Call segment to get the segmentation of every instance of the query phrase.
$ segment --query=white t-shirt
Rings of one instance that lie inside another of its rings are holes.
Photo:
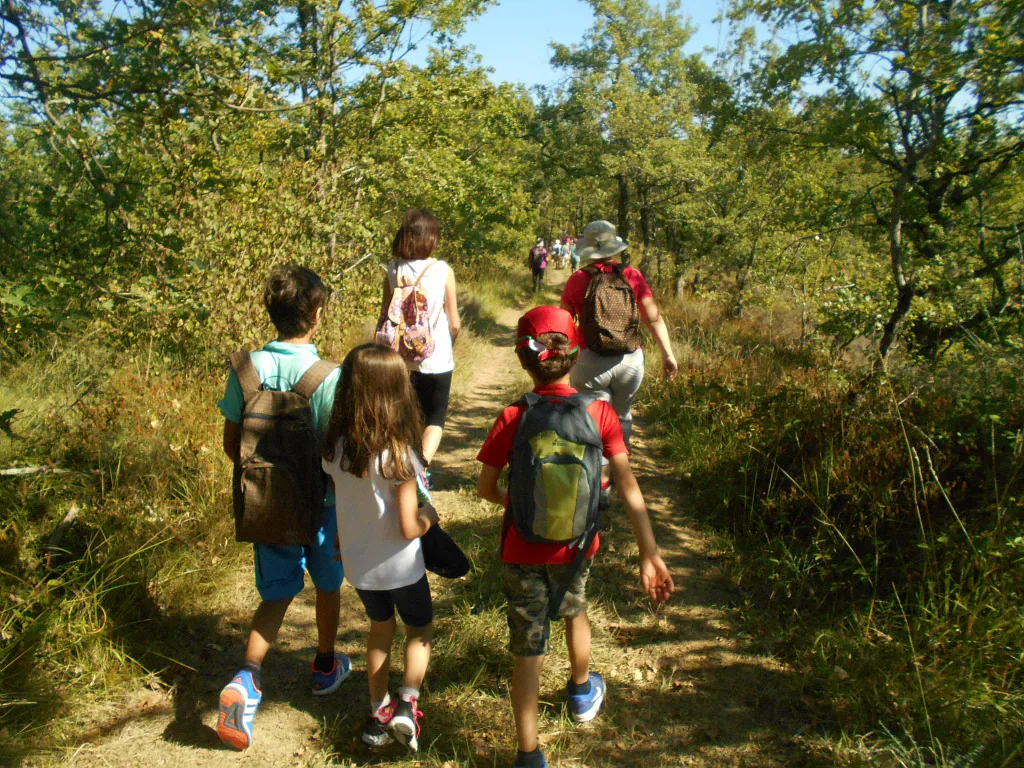
[[[397,485],[380,473],[381,461],[375,459],[367,477],[360,478],[341,469],[339,463],[342,447],[339,440],[333,463],[322,461],[323,468],[334,480],[340,553],[346,577],[353,586],[360,589],[381,591],[395,589],[416,583],[426,574],[420,539],[406,540],[401,533],[398,514]],[[424,470],[413,452],[410,456],[416,474]]]
[[[432,323],[432,330],[435,346],[433,354],[418,364],[408,363],[409,368],[423,373],[434,374],[447,373],[454,369],[453,346],[444,305],[445,289],[449,271],[449,267],[446,262],[432,259],[409,261],[394,260],[388,268],[389,286],[394,290],[398,286],[400,277],[404,285],[412,285],[427,266],[432,264],[420,283],[420,288],[427,297],[428,310]]]

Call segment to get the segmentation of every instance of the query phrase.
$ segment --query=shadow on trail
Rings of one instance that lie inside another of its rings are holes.
[[[584,760],[589,765],[641,766],[678,764],[686,758],[699,765],[790,766],[831,766],[835,761],[793,735],[821,729],[834,719],[830,711],[809,712],[789,668],[763,657],[736,631],[735,590],[715,576],[716,569],[686,526],[680,482],[663,472],[656,456],[634,456],[634,468],[649,505],[656,534],[677,586],[670,604],[658,610],[641,594],[633,535],[620,502],[612,504],[588,586],[594,635],[592,665],[603,673],[608,684],[607,708],[593,724],[576,728],[568,724],[562,701],[567,667],[562,629],[553,626],[551,651],[542,688],[542,727],[556,758]],[[497,549],[501,512],[445,524],[475,565],[468,578],[448,584],[435,602],[438,619],[437,653],[432,661],[431,688],[439,694],[441,712],[431,709],[432,722],[444,728],[433,732],[438,759],[476,766],[498,764],[515,752],[509,726],[508,691],[511,669]],[[455,415],[445,437],[460,445],[480,445],[497,410],[482,405]],[[472,493],[475,476],[465,463],[436,471],[437,488]],[[476,389],[475,401],[510,400],[507,387],[487,382]],[[460,694],[480,706],[451,707]],[[467,741],[465,733],[488,734],[493,737]],[[553,728],[551,721],[564,721],[566,726]],[[482,718],[495,723],[490,730]]]

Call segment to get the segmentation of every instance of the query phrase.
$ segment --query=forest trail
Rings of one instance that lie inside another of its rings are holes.
[[[506,766],[514,755],[512,717],[507,695],[512,660],[507,656],[498,571],[492,566],[498,527],[497,511],[475,499],[476,452],[494,418],[524,382],[511,348],[519,307],[508,307],[478,332],[487,343],[479,351],[475,374],[454,403],[435,469],[436,503],[446,526],[474,558],[476,571],[459,583],[433,578],[439,634],[423,703],[427,716],[420,755],[411,756],[392,746],[372,754],[359,743],[359,730],[367,706],[362,609],[352,588],[344,588],[339,648],[352,656],[354,673],[335,695],[314,698],[309,691],[309,664],[316,641],[312,590],[308,588],[294,603],[280,637],[266,662],[266,695],[255,722],[256,744],[244,754],[221,748],[215,734],[217,694],[237,666],[255,597],[251,571],[238,572],[236,584],[225,585],[207,615],[182,617],[153,631],[180,633],[181,655],[166,672],[128,700],[80,745],[62,752],[28,758],[23,765],[42,766],[309,766],[340,765]],[[813,719],[788,670],[777,661],[748,651],[730,605],[737,597],[719,573],[721,565],[708,540],[688,525],[686,504],[676,480],[662,470],[654,444],[640,418],[634,438],[633,466],[650,508],[656,535],[678,589],[668,605],[658,611],[638,592],[635,547],[622,507],[614,503],[590,585],[594,631],[593,665],[609,682],[605,711],[590,725],[575,728],[562,712],[561,691],[568,668],[561,631],[556,629],[542,685],[542,741],[553,766],[742,766],[771,768],[836,765],[830,750],[800,733],[813,732]],[[553,286],[547,287],[544,300],[557,301]]]

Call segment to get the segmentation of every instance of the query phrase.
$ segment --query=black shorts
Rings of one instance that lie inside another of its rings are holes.
[[[432,600],[426,573],[421,579],[412,585],[390,590],[368,590],[356,589],[357,594],[363,603],[368,617],[375,622],[386,622],[393,618],[396,609],[404,624],[409,627],[418,628],[431,624],[433,617]]]
[[[410,372],[410,380],[413,388],[419,400],[425,419],[425,426],[443,427],[445,422],[448,409],[453,372],[434,374],[416,372]]]

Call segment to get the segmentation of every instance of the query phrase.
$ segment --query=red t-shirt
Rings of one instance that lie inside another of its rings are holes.
[[[574,317],[578,318],[581,312],[587,286],[592,276],[582,269],[574,273],[568,280],[563,290],[561,300],[570,306],[570,311]],[[630,285],[639,304],[644,298],[654,296],[642,272],[630,266],[623,268],[623,276]],[[609,260],[593,263],[607,273],[612,267],[620,262]],[[581,347],[585,348],[585,343],[581,335],[579,341]]]
[[[578,547],[570,547],[564,544],[542,544],[525,541],[513,527],[509,526],[501,545],[501,562],[520,565],[557,564],[570,564],[577,553]],[[526,405],[515,404],[505,408],[495,422],[477,456],[478,461],[496,469],[502,469],[510,462],[515,436]],[[588,406],[588,411],[596,422],[603,444],[603,455],[608,458],[627,452],[619,420],[609,403],[598,400]],[[565,384],[536,387],[534,393],[544,396],[568,396],[578,391]],[[599,537],[595,539],[586,556],[592,558],[599,546]]]

